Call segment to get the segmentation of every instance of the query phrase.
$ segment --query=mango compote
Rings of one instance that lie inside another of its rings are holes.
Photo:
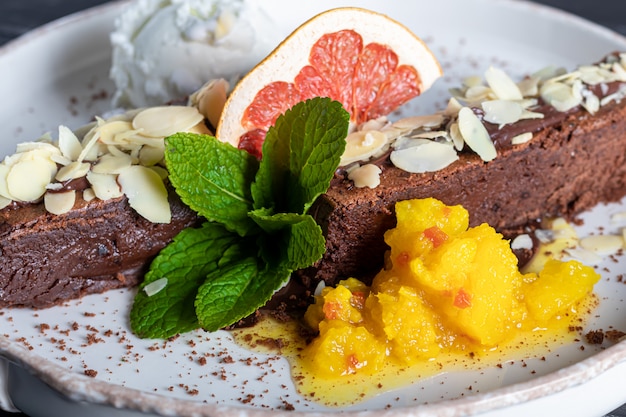
[[[325,287],[305,316],[306,323],[319,331],[319,335],[301,353],[303,365],[320,378],[334,378],[352,374],[372,375],[378,372],[389,363],[406,367],[421,363],[445,354],[464,352],[486,352],[514,338],[522,332],[535,332],[560,326],[565,330],[572,322],[564,318],[576,314],[576,307],[589,294],[600,277],[594,270],[575,261],[562,262],[550,259],[539,273],[521,274],[507,240],[486,224],[468,229],[469,214],[462,206],[447,206],[435,199],[402,201],[396,205],[397,227],[385,233],[385,240],[391,247],[385,268],[374,278],[371,289],[356,279],[343,280],[336,288]]]

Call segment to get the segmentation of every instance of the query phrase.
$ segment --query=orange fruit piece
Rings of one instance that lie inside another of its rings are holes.
[[[260,159],[262,144],[266,133],[280,115],[297,103],[313,97],[327,97],[339,101],[350,114],[352,124],[356,125],[388,114],[404,103],[425,91],[442,74],[440,64],[424,43],[404,26],[384,15],[360,8],[338,8],[317,15],[298,28],[235,86],[226,103],[216,130],[216,138],[248,151]]]

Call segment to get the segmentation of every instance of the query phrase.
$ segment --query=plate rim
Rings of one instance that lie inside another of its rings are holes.
[[[282,415],[283,411],[220,405],[180,399],[123,386],[85,376],[57,365],[13,342],[7,337],[0,335],[0,360],[7,359],[37,376],[54,390],[72,400],[112,406],[147,413],[213,416],[226,410],[240,412],[242,416],[263,417]],[[442,411],[447,411],[446,415],[457,416],[459,410],[466,411],[471,407],[471,413],[476,414],[499,410],[526,401],[530,401],[588,383],[611,368],[626,363],[626,339],[583,360],[534,379],[451,400],[439,400],[427,404],[415,405],[390,410],[375,410],[352,412],[338,410],[337,413],[346,414],[357,413],[361,416],[379,416],[391,412],[396,417],[412,415],[416,412],[426,415],[437,415]],[[0,46],[0,58],[40,38],[48,32],[61,30],[80,21],[100,18],[104,14],[123,7],[132,0],[115,0],[67,15],[31,30]],[[626,44],[626,36],[579,16],[552,6],[535,3],[525,0],[489,0],[505,7],[531,8],[561,21],[569,21],[585,30],[594,32],[601,37]],[[327,411],[288,411],[288,416],[328,416],[336,413]],[[457,409],[457,413],[450,411],[450,405]],[[517,401],[510,401],[514,393]],[[5,381],[0,380],[0,389]]]
[[[362,417],[377,417],[388,411],[378,410],[358,411],[354,412],[338,410],[336,413],[327,411],[289,411],[220,405],[195,401],[187,401],[106,382],[70,371],[31,352],[0,335],[0,355],[35,375],[57,392],[76,402],[83,401],[143,412],[170,415],[212,417],[225,410],[241,412],[240,416],[261,417],[291,416],[298,417],[327,417],[334,414],[357,414]],[[471,410],[470,415],[496,411],[521,403],[535,400],[589,383],[610,369],[626,362],[626,340],[623,340],[590,357],[547,374],[527,381],[516,383],[488,391],[450,400],[438,400],[430,403],[392,409],[393,417],[410,417],[417,411],[422,416],[436,416],[445,411],[448,416],[466,415],[466,411]],[[38,361],[42,362],[38,366],[34,365]]]

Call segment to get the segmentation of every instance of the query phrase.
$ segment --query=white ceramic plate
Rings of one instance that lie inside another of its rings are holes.
[[[33,416],[114,415],[134,416],[152,414],[195,416],[236,416],[325,415],[339,411],[299,397],[290,379],[288,365],[281,357],[257,355],[234,345],[228,333],[193,332],[168,342],[137,339],[128,329],[127,316],[134,291],[126,290],[91,296],[47,310],[9,309],[0,312],[0,353],[11,362],[0,369],[0,405],[9,408],[7,392],[18,407]],[[358,5],[385,13],[404,23],[425,40],[443,64],[446,76],[406,110],[406,114],[426,113],[444,105],[448,87],[457,84],[463,76],[481,74],[490,64],[500,67],[516,77],[550,64],[571,68],[580,63],[590,63],[615,50],[626,50],[625,38],[568,14],[520,1],[494,0],[414,0],[409,2],[343,1],[344,5]],[[433,415],[456,416],[474,414],[597,416],[626,402],[626,392],[621,388],[626,374],[626,341],[613,346],[593,347],[581,341],[545,353],[544,359],[514,359],[500,368],[441,375],[351,406],[340,411],[364,411],[364,415]],[[16,142],[34,139],[47,130],[55,131],[59,123],[75,127],[108,110],[112,86],[107,76],[110,52],[107,36],[122,5],[113,4],[68,17],[35,31],[0,50],[0,88],[4,98],[0,103],[0,154],[12,153]],[[620,277],[626,272],[626,263],[621,255],[599,265],[603,278],[596,288],[601,301],[586,328],[626,330],[626,289]],[[331,0],[296,2],[286,0],[262,0],[283,35],[315,13],[339,5]],[[626,204],[614,204],[588,212],[578,233],[585,236],[603,227],[605,233],[618,231],[620,225],[608,224],[609,214],[626,209]],[[296,411],[282,411],[290,403]],[[233,361],[223,361],[226,351]]]

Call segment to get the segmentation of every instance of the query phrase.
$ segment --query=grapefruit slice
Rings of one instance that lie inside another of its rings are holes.
[[[216,138],[245,150],[260,158],[262,142],[269,127],[273,125],[278,116],[299,102],[316,96],[327,97],[339,101],[350,114],[353,125],[388,114],[404,103],[427,90],[442,73],[439,63],[423,41],[401,24],[384,15],[364,9],[349,7],[329,10],[314,17],[299,27],[236,85],[226,102],[216,130]]]

